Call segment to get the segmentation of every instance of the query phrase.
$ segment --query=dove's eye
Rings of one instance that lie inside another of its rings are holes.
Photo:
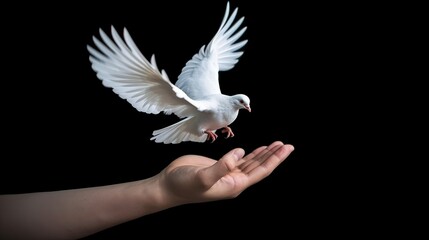
[[[244,101],[242,100],[239,101],[241,102],[239,103],[244,104]]]

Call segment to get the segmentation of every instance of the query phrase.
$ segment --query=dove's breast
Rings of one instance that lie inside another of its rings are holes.
[[[200,119],[199,129],[203,132],[207,130],[216,130],[225,127],[229,125],[237,118],[238,112],[236,113],[231,114],[227,114],[224,112],[203,112],[198,116]]]
[[[238,110],[233,108],[227,99],[224,95],[219,95],[215,96],[212,96],[205,101],[209,102],[205,105],[210,106],[207,111],[200,112],[198,118],[200,119],[199,123],[199,130],[203,132],[207,130],[215,130],[226,127],[236,120],[238,114]]]

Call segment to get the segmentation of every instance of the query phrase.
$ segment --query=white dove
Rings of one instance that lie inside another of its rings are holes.
[[[243,94],[238,94],[231,96],[222,94],[219,85],[218,72],[232,69],[238,61],[243,52],[237,51],[246,44],[247,40],[237,42],[247,28],[243,27],[237,32],[244,19],[244,16],[234,23],[238,8],[231,13],[228,1],[223,19],[219,29],[207,46],[203,45],[199,51],[186,64],[174,85],[170,81],[165,71],[159,71],[153,54],[150,63],[141,53],[125,28],[122,39],[112,25],[111,30],[113,41],[100,28],[100,35],[103,43],[94,36],[93,41],[98,50],[88,45],[92,68],[105,86],[110,88],[122,98],[127,100],[138,111],[150,114],[169,114],[173,113],[183,120],[161,129],[153,131],[153,135],[151,139],[158,143],[175,144],[186,141],[199,142],[204,142],[208,140],[215,141],[218,137],[215,130],[222,129],[222,133],[226,133],[226,138],[235,136],[229,125],[236,120],[240,109],[251,111],[249,97]]]

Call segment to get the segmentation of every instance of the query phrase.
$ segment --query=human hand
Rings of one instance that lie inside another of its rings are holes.
[[[240,148],[234,149],[224,155],[219,161],[207,157],[196,155],[186,155],[178,158],[172,162],[161,172],[157,176],[159,183],[165,198],[174,201],[173,205],[177,205],[189,203],[204,202],[237,197],[242,192],[249,187],[265,178],[281,163],[285,160],[294,149],[293,145],[285,144],[279,141],[275,141],[269,147],[263,146],[256,149],[251,153],[245,156],[244,150]]]
[[[233,149],[218,160],[196,155],[186,155],[178,158],[172,162],[158,174],[146,179],[135,181],[103,186],[57,191],[18,194],[0,195],[0,238],[15,239],[79,239],[94,233],[130,220],[171,207],[189,203],[205,202],[236,197],[247,188],[265,178],[281,163],[285,160],[294,149],[292,145],[286,145],[278,140],[267,147],[260,147],[244,157],[244,150],[240,148]]]

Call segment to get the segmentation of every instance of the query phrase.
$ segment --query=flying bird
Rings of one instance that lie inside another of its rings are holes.
[[[236,21],[238,7],[231,14],[229,2],[227,2],[225,14],[218,30],[207,46],[203,45],[200,49],[184,66],[175,84],[171,82],[164,70],[159,71],[153,54],[149,62],[139,50],[125,27],[123,31],[123,37],[121,37],[112,25],[110,38],[101,28],[99,32],[101,40],[93,35],[93,41],[98,50],[89,45],[87,47],[92,68],[104,86],[110,88],[123,99],[127,100],[138,111],[150,114],[158,114],[162,112],[167,115],[174,114],[181,120],[167,127],[153,131],[151,139],[158,143],[175,144],[187,141],[198,142],[215,141],[218,136],[215,131],[220,130],[227,138],[235,136],[229,125],[235,121],[241,108],[251,111],[249,97],[244,94],[228,95],[222,94],[219,83],[219,71],[227,71],[233,68],[243,53],[240,49],[246,44],[247,40],[238,40],[248,27],[241,27],[244,17]]]

